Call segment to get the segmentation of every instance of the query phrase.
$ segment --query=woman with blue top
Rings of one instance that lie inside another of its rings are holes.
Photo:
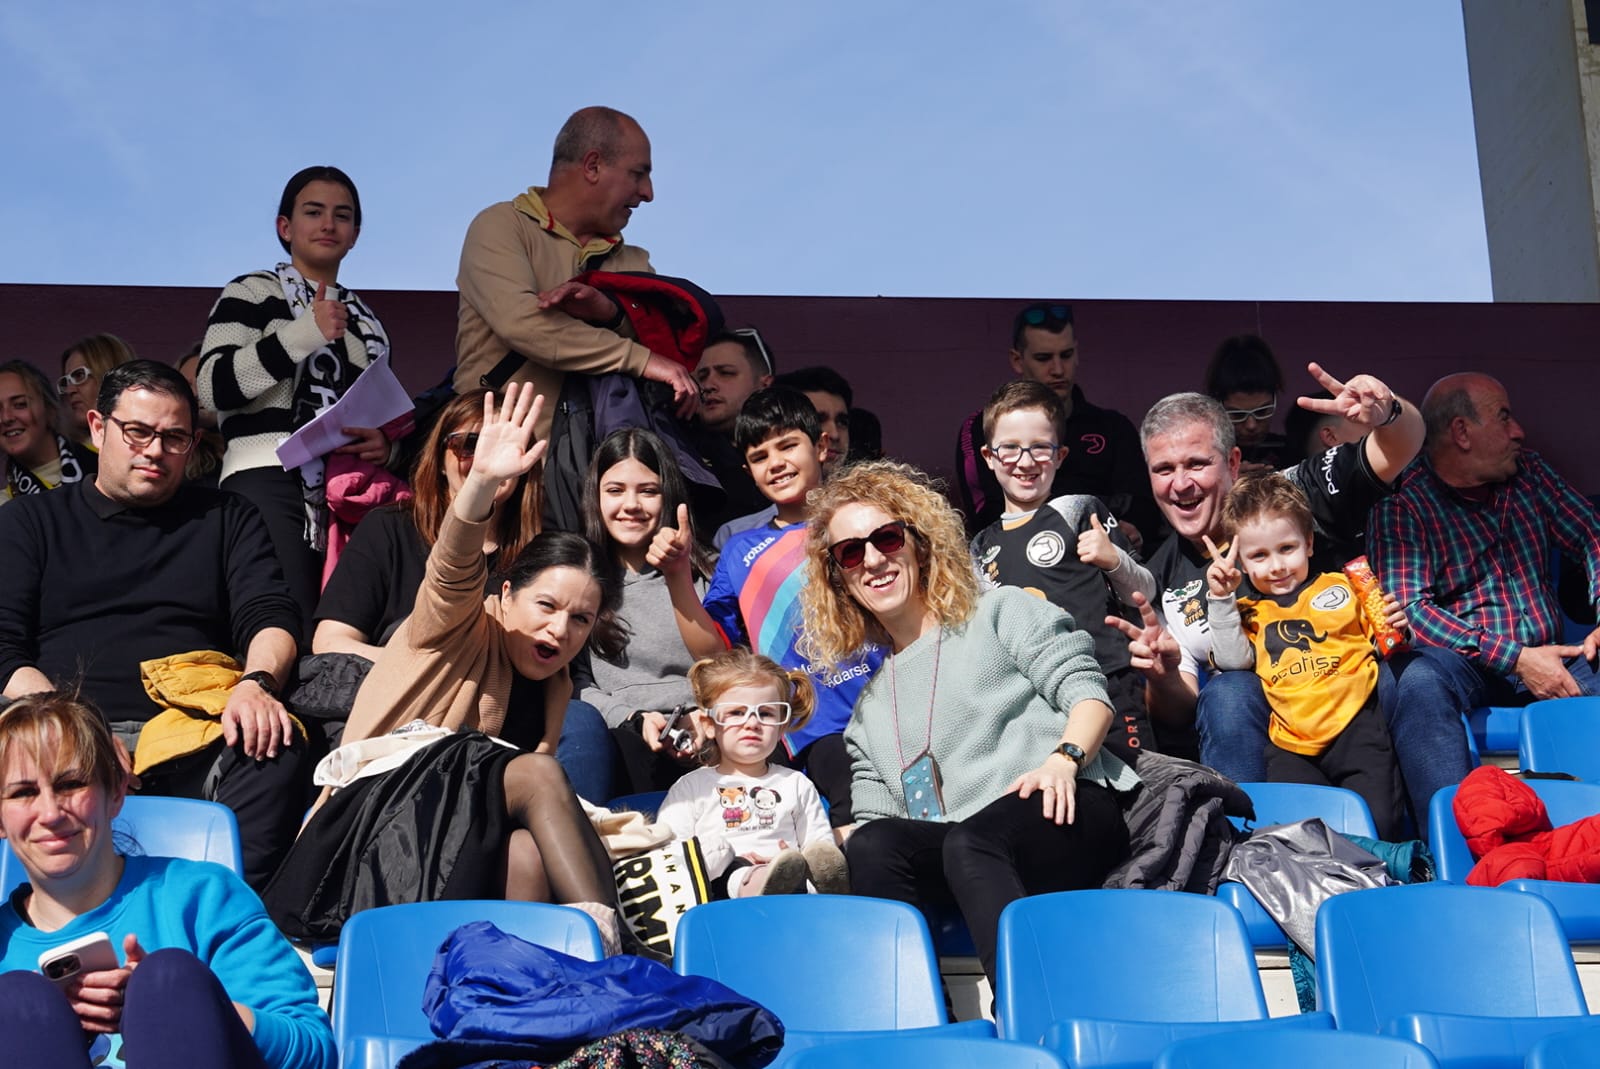
[[[0,713],[0,831],[29,877],[0,909],[0,1043],[9,1066],[51,1068],[97,1065],[328,1069],[338,1064],[332,1033],[310,975],[250,889],[228,869],[212,863],[124,854],[111,829],[128,789],[127,775],[104,720],[96,710],[63,693],[25,696]],[[82,941],[102,934],[109,937],[113,968],[96,967],[96,950]],[[61,949],[76,942],[82,948],[69,957]]]
[[[1128,833],[1115,791],[1133,789],[1139,782],[1131,768],[1100,747],[1113,716],[1090,639],[1063,610],[1017,587],[980,592],[960,518],[922,473],[904,465],[879,460],[846,468],[809,497],[807,583],[801,596],[810,655],[824,665],[838,664],[867,641],[883,643],[893,651],[858,697],[843,739],[852,762],[853,825],[845,847],[855,893],[904,901],[922,908],[952,903],[959,906],[992,983],[999,914],[1012,901],[1030,894],[1095,887],[1128,852]]]

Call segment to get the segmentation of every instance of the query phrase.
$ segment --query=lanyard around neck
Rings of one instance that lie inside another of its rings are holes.
[[[936,638],[935,651],[926,725],[924,747],[911,762],[907,762],[904,755],[900,731],[900,720],[898,706],[896,664],[899,654],[889,657],[889,663],[891,690],[891,708],[897,754],[903,772],[923,754],[931,752],[931,736],[943,633],[944,628],[940,626]]]

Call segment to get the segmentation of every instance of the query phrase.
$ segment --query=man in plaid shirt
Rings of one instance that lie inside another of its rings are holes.
[[[1398,679],[1400,707],[1429,702],[1439,717],[1455,717],[1475,706],[1523,704],[1531,700],[1600,693],[1600,677],[1593,666],[1600,644],[1599,627],[1578,646],[1561,644],[1563,625],[1550,559],[1555,547],[1586,564],[1591,602],[1600,603],[1600,511],[1562,479],[1535,452],[1523,449],[1523,430],[1512,414],[1505,388],[1488,375],[1465,373],[1444,377],[1431,387],[1421,406],[1427,430],[1422,459],[1408,468],[1396,493],[1380,502],[1370,514],[1367,552],[1380,579],[1406,609],[1419,648],[1392,661]],[[1434,755],[1441,764],[1464,772],[1470,767],[1464,735],[1458,753]]]

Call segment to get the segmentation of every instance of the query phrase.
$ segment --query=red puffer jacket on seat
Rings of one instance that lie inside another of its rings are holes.
[[[1573,882],[1600,882],[1600,813],[1553,829],[1545,807],[1532,787],[1496,766],[1478,766],[1463,780],[1452,804],[1456,820],[1477,863],[1466,878],[1469,885],[1494,886],[1518,878]]]

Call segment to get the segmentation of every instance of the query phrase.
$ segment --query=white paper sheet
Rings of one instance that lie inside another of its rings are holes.
[[[344,427],[378,428],[413,409],[412,400],[393,372],[386,353],[360,373],[344,394],[335,404],[283,442],[277,449],[277,456],[285,470],[294,470],[312,459],[320,457],[354,440],[343,432]]]

